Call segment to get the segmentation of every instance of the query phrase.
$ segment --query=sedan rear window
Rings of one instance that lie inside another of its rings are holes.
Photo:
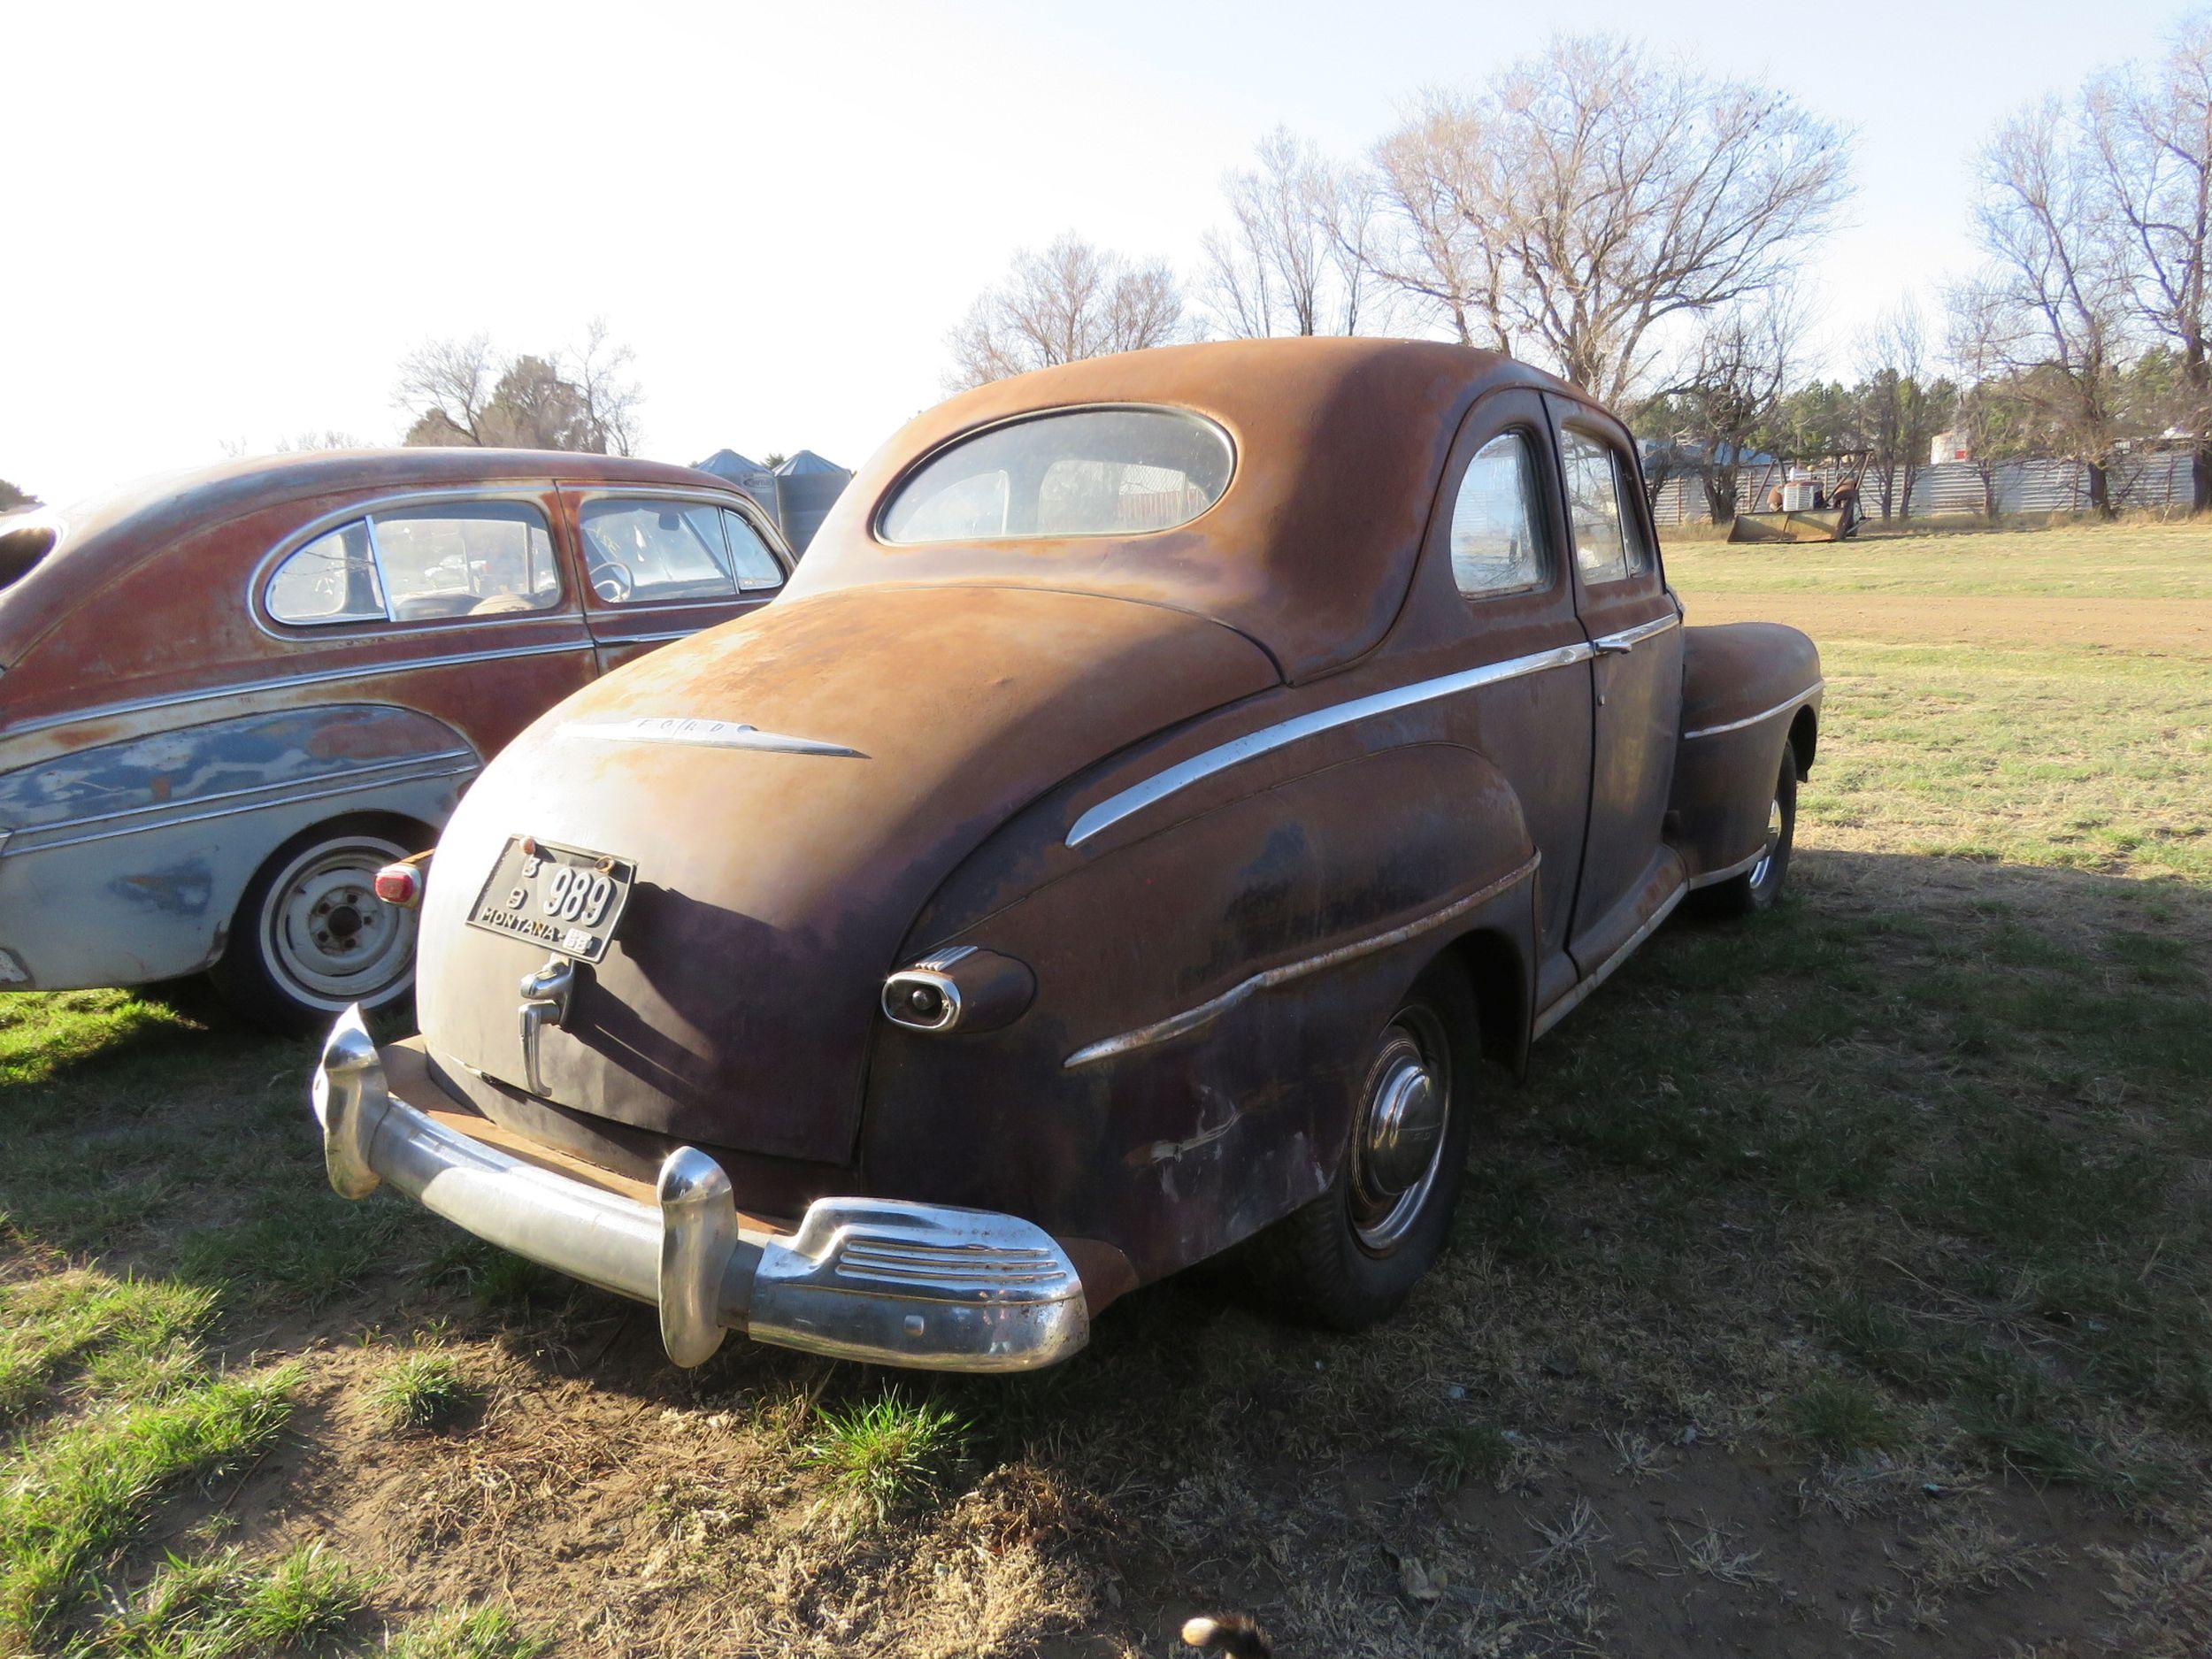
[[[1137,534],[1174,527],[1198,517],[1221,497],[1233,468],[1233,452],[1226,434],[1212,422],[1184,411],[1130,406],[1078,409],[1041,415],[991,428],[950,445],[923,464],[895,492],[878,521],[880,539],[892,543]]]

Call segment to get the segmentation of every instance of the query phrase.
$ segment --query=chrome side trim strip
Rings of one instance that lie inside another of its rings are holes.
[[[367,790],[384,791],[403,785],[474,773],[479,769],[472,757],[463,764],[397,775],[383,775],[364,781],[349,779],[328,787],[183,815],[150,823],[133,824],[60,840],[27,844],[27,833],[7,849],[6,856],[18,856],[201,823],[277,807],[340,797]]]
[[[1824,678],[1782,703],[1763,712],[1730,722],[1683,733],[1683,741],[1732,733],[1758,724],[1797,707],[1824,689]]]
[[[1768,854],[1763,845],[1745,857],[1725,867],[1706,872],[1689,879],[1686,887],[1694,890],[1722,882],[1749,870]]]
[[[293,687],[380,677],[410,671],[557,654],[590,651],[592,643],[580,630],[577,639],[548,643],[357,664],[94,706],[22,722],[0,725],[0,735],[22,734],[93,720]]]
[[[1079,816],[1064,841],[1071,849],[1131,816],[1214,773],[1319,733],[1442,697],[1530,674],[1591,660],[1596,652],[1590,643],[1579,642],[1415,683],[1308,712],[1207,749],[1108,798]]]
[[[1594,643],[1597,649],[1625,649],[1680,626],[1679,615],[1671,613],[1643,624],[1599,638]]]
[[[421,755],[412,755],[331,773],[212,792],[188,802],[170,801],[60,820],[22,830],[27,838],[160,814],[185,807],[266,795],[281,803],[287,790],[307,785],[335,781],[339,778],[369,783],[384,781],[387,773],[438,762],[453,761],[475,762],[473,750],[460,748]]]
[[[1676,886],[1655,910],[1608,958],[1542,1012],[1534,1022],[1531,1040],[1541,1037],[1596,989],[1671,913],[1690,890],[1690,883],[1685,882]]]
[[[1259,991],[1272,989],[1312,974],[1402,943],[1461,917],[1532,875],[1540,863],[1540,852],[1513,871],[1474,892],[1409,923],[1249,977],[1216,997],[1162,1020],[1081,1048],[1064,1060],[1064,1070],[1072,1069],[1184,1036],[1213,1023]]]
[[[748,724],[676,717],[642,717],[565,723],[559,729],[560,735],[607,741],[634,741],[756,750],[835,757],[868,758],[858,750],[830,742],[760,730]]]

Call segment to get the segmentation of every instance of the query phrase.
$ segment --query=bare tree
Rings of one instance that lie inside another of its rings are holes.
[[[483,445],[485,417],[502,372],[493,357],[488,334],[480,334],[465,339],[428,342],[402,360],[394,397],[396,404],[412,412],[415,417],[403,442],[415,445]]]
[[[1097,356],[1170,343],[1184,334],[1183,302],[1172,273],[1164,262],[1138,264],[1088,243],[1071,230],[1041,252],[1018,251],[1005,281],[984,293],[947,339],[955,357],[949,389],[963,389],[1010,375]]]
[[[2093,79],[2084,95],[2083,118],[2095,166],[2125,242],[2131,278],[2130,295],[2138,323],[2177,359],[2170,407],[2156,412],[2192,435],[2193,503],[2212,506],[2212,299],[2208,291],[2208,259],[2212,257],[2212,15],[2199,13],[2181,24],[2164,58],[2147,76],[2131,69]]]
[[[465,339],[429,342],[403,360],[394,402],[414,415],[402,442],[431,446],[503,446],[628,455],[635,450],[641,389],[626,373],[634,354],[613,342],[604,319],[594,319],[577,352],[500,357],[484,334]]]
[[[2029,453],[2032,426],[2013,372],[2008,365],[2006,303],[1985,284],[1968,282],[1954,288],[1947,296],[1949,318],[1945,356],[1957,388],[1954,421],[1982,488],[1984,518],[1994,522],[2000,512],[1998,482],[2003,465]]]
[[[2091,510],[2109,517],[2114,511],[2108,472],[2121,440],[2120,373],[2131,302],[2131,276],[2124,239],[2115,234],[2113,203],[2093,143],[2055,101],[2045,101],[2007,123],[1984,152],[1976,223],[1990,265],[1976,289],[1980,334],[2032,413],[2044,445],[2084,466]]]
[[[1806,241],[1828,225],[1848,192],[1846,134],[1765,85],[1712,80],[1683,64],[1655,64],[1644,45],[1618,38],[1561,36],[1471,96],[1432,92],[1411,118],[1379,143],[1373,157],[1394,236],[1376,259],[1379,273],[1436,308],[1460,339],[1537,357],[1610,403],[1625,402],[1649,365],[1658,331],[1672,319],[1749,301],[1783,279]]]
[[[1736,515],[1741,472],[1750,454],[1770,439],[1795,365],[1794,343],[1802,329],[1801,309],[1790,291],[1779,290],[1709,315],[1701,327],[1686,384],[1673,391],[1669,401],[1683,424],[1684,434],[1702,449],[1701,480],[1713,522],[1725,523]]]
[[[643,396],[638,383],[626,375],[634,357],[630,347],[613,342],[606,319],[595,316],[588,326],[583,344],[577,352],[569,375],[580,397],[583,420],[595,452],[627,457],[634,454],[640,432],[636,410]]]
[[[1223,181],[1232,219],[1228,228],[1208,232],[1202,240],[1207,307],[1224,331],[1235,338],[1358,333],[1366,310],[1371,321],[1374,280],[1365,263],[1373,214],[1371,188],[1363,176],[1331,167],[1311,143],[1279,127],[1257,145],[1255,166],[1232,173]]]
[[[1953,417],[1952,388],[1933,376],[1924,321],[1917,306],[1909,297],[1877,321],[1858,343],[1862,378],[1856,398],[1860,427],[1868,449],[1883,521],[1909,514],[1912,488],[1933,440]]]

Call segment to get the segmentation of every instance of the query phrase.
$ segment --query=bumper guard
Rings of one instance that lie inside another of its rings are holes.
[[[436,1121],[389,1091],[384,1063],[356,1006],[340,1018],[326,1042],[312,1088],[331,1185],[343,1197],[363,1199],[384,1180],[476,1236],[571,1277],[657,1307],[665,1351],[679,1366],[703,1363],[733,1328],[759,1340],[835,1356],[895,1365],[965,1371],[1009,1371],[1045,1366],[1072,1355],[1087,1340],[1088,1310],[1079,1274],[1064,1248],[1039,1226],[1004,1214],[892,1200],[830,1197],[815,1200],[794,1233],[772,1233],[741,1224],[728,1175],[712,1157],[681,1147],[663,1160],[652,1205],[545,1169]]]

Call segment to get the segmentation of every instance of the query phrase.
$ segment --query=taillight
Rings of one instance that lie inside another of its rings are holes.
[[[420,903],[424,884],[422,872],[413,861],[403,861],[385,865],[378,871],[373,879],[373,890],[378,899],[387,904],[401,909],[414,909]]]

